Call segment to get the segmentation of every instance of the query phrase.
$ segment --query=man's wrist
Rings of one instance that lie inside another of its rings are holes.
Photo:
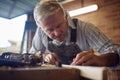
[[[108,54],[104,54],[100,56],[101,58],[101,65],[104,66],[111,67],[112,66],[116,66],[119,62],[119,55],[114,53],[106,53]]]

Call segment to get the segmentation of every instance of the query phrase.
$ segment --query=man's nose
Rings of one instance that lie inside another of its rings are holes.
[[[55,36],[59,36],[61,33],[60,29],[56,29],[55,31],[54,29],[54,34]]]

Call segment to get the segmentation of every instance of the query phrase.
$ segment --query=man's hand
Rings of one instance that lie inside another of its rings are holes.
[[[50,54],[46,54],[44,58],[44,61],[50,64],[55,64],[55,62],[60,62],[60,59],[58,57],[55,53],[48,53]]]
[[[76,55],[76,56],[71,64],[72,65],[76,65],[89,66],[99,66],[99,64],[101,64],[102,59],[100,62],[100,57],[96,55],[95,55],[93,50],[88,50],[90,51],[84,51]]]
[[[84,51],[76,55],[76,56],[71,64],[72,65],[76,65],[89,66],[107,66],[108,67],[117,65],[119,61],[119,56],[116,54],[112,53],[108,53],[100,55],[96,55],[95,56],[94,51],[90,51],[92,50],[88,51]]]

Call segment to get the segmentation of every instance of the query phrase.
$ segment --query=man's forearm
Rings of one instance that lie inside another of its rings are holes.
[[[117,65],[119,62],[119,55],[117,54],[111,53],[107,53],[109,54],[104,54],[100,56],[101,58],[102,60],[103,58],[103,64],[104,66],[108,66],[108,67]]]

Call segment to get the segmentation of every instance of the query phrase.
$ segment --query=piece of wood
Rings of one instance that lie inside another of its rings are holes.
[[[80,80],[79,70],[76,69],[64,68],[52,66],[41,66],[37,67],[32,67],[16,68],[0,68],[0,80]]]
[[[109,70],[108,73],[108,80],[120,80],[120,69],[116,69],[118,70]]]
[[[107,68],[105,67],[98,67],[84,66],[77,66],[65,65],[61,65],[64,67],[69,68],[73,68],[81,70],[80,71],[80,76],[90,79],[95,80],[108,80],[107,77],[108,79],[107,74]]]

